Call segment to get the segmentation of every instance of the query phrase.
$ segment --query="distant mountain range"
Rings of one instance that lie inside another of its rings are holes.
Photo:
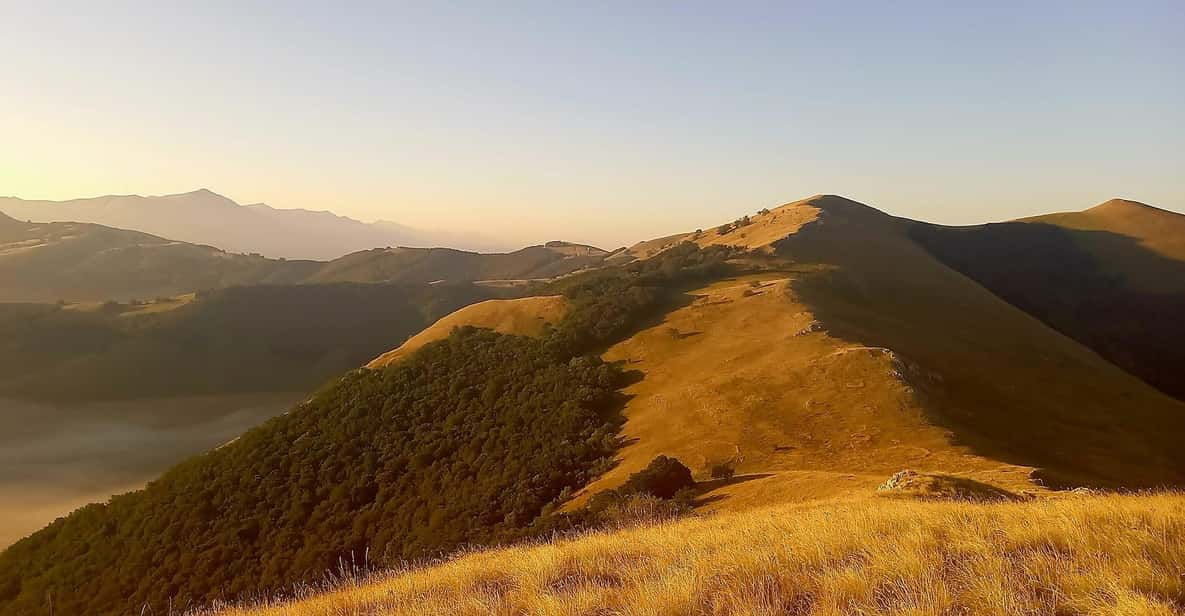
[[[185,242],[210,245],[231,252],[262,255],[275,258],[329,260],[355,251],[388,246],[432,247],[443,246],[482,251],[502,250],[510,247],[472,234],[421,230],[386,221],[366,223],[330,212],[299,209],[277,209],[264,204],[244,205],[206,189],[191,192],[161,196],[119,195],[61,201],[26,200],[13,197],[0,197],[0,211],[14,218],[36,222],[85,222],[138,231]]]
[[[67,302],[145,299],[240,285],[351,282],[393,282],[410,283],[515,280],[552,277],[599,264],[611,254],[594,247],[558,242],[524,248],[510,253],[477,253],[445,248],[386,248],[365,250],[330,261],[274,259],[225,251],[214,247],[166,239],[145,233],[80,222],[29,223],[0,214],[0,280],[0,302]]]

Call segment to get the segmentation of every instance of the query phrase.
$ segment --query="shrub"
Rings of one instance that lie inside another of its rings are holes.
[[[691,471],[677,459],[661,455],[653,460],[645,469],[632,475],[619,491],[624,495],[637,494],[647,494],[665,499],[671,499],[680,491],[694,486]]]

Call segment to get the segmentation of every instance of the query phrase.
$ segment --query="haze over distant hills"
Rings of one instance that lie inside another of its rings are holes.
[[[72,222],[30,223],[0,215],[0,302],[67,302],[147,299],[239,285],[356,282],[397,282],[401,283],[460,282],[546,278],[597,265],[610,256],[608,252],[589,246],[557,242],[523,248],[510,253],[479,253],[443,248],[382,248],[359,251],[331,261],[289,260],[234,253],[214,248],[96,224]]]
[[[397,223],[385,221],[366,223],[330,212],[299,209],[279,209],[263,204],[243,205],[207,189],[161,196],[117,195],[61,201],[27,200],[14,197],[0,197],[0,211],[18,219],[39,222],[86,222],[139,231],[180,241],[214,246],[231,252],[254,253],[276,258],[328,260],[356,251],[387,246],[433,247],[442,246],[481,251],[501,250],[511,247],[472,234],[414,229]]]

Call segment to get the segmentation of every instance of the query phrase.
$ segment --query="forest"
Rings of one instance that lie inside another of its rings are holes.
[[[0,557],[0,614],[39,612],[51,600],[60,614],[111,614],[184,608],[214,601],[264,595],[322,576],[344,562],[391,565],[442,555],[465,545],[489,545],[599,522],[598,514],[555,515],[556,506],[612,464],[622,423],[620,389],[630,375],[596,357],[596,350],[638,326],[691,280],[727,273],[727,249],[701,250],[689,244],[651,261],[579,275],[558,283],[574,304],[566,318],[541,340],[461,327],[444,340],[424,346],[407,360],[378,371],[358,368],[326,386],[308,401],[222,447],[179,464],[143,489],[83,508],[10,547]],[[640,493],[670,499],[690,484],[690,473],[676,461],[663,458],[609,499]]]

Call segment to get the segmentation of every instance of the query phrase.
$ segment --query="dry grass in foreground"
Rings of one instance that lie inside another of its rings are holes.
[[[1162,494],[1139,496],[1080,496],[1007,504],[928,502],[885,498],[757,509],[585,537],[550,544],[470,554],[437,566],[356,582],[299,601],[224,612],[234,616],[385,614],[454,616],[486,614],[578,615],[969,614],[979,615],[1056,614],[1185,614],[1185,495]]]

